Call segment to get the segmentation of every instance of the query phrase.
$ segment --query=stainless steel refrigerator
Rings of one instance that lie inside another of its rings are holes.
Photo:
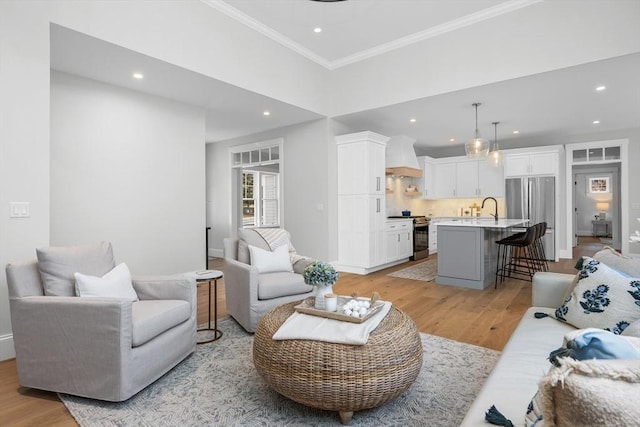
[[[547,260],[555,260],[555,177],[533,177],[511,178],[505,180],[506,217],[517,219],[529,219],[529,225],[533,225],[541,222],[547,222],[547,230],[545,235],[542,239]],[[524,229],[513,229],[514,232],[524,231]]]

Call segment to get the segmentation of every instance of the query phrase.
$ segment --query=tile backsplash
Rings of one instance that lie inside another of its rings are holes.
[[[410,185],[415,184],[415,180],[408,178],[386,177],[386,187],[388,191],[386,197],[386,210],[387,216],[399,216],[404,209],[410,210],[412,215],[422,215],[436,217],[455,217],[460,216],[460,209],[463,208],[469,211],[474,202],[478,206],[480,206],[484,197],[474,198],[444,199],[432,200],[421,200],[422,196],[414,197],[407,196],[405,190]],[[493,201],[488,201],[484,208],[480,212],[480,216],[487,217],[491,215],[495,210]],[[501,218],[505,218],[505,203],[504,198],[496,198],[498,202],[498,213]],[[424,190],[418,186],[418,191],[422,192]]]

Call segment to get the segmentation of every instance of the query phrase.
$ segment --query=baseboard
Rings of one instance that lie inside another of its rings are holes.
[[[15,352],[12,333],[7,335],[0,336],[0,361],[2,361],[15,358]]]
[[[559,250],[558,253],[558,258],[562,258],[571,259],[573,258],[572,254],[572,250]]]
[[[209,248],[209,252],[208,253],[210,257],[222,258],[224,257],[224,253],[223,249]]]
[[[355,274],[364,275],[387,268],[404,263],[409,261],[409,258],[406,258],[398,260],[378,266],[366,268],[362,267],[357,267],[342,265],[338,263],[332,264],[337,271],[351,273]]]

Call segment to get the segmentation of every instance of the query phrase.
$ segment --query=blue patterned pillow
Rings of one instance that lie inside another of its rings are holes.
[[[571,293],[555,313],[557,319],[571,324],[579,328],[598,328],[607,330],[617,334],[622,333],[627,326],[634,321],[640,319],[640,278],[627,277],[619,272],[598,261],[588,257],[584,257],[584,262],[578,278],[578,282]]]

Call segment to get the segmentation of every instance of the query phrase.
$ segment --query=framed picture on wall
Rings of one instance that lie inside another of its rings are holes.
[[[588,189],[589,193],[610,193],[610,188],[609,177],[593,177],[588,179]]]

